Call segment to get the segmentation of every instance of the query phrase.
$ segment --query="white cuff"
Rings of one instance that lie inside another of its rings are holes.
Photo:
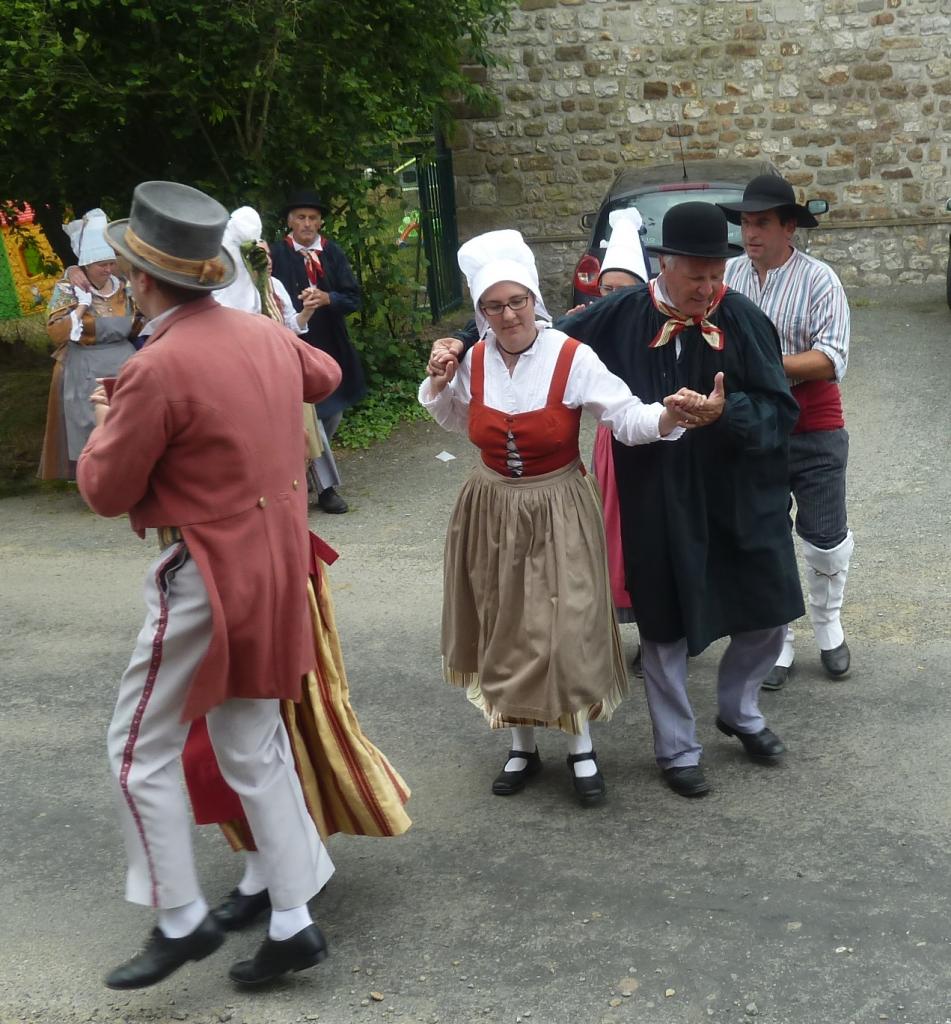
[[[70,319],[72,326],[68,340],[76,342],[80,340],[82,336],[83,330],[82,318],[78,316],[76,310],[70,311]]]

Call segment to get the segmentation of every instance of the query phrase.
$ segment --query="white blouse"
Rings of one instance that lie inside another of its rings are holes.
[[[567,380],[563,403],[568,408],[582,407],[608,428],[622,444],[635,445],[660,440],[677,440],[685,430],[678,426],[663,438],[659,432],[659,422],[664,406],[660,403],[644,405],[620,378],[610,372],[588,345],[580,344],[575,353]],[[491,330],[486,334],[483,400],[488,407],[511,414],[533,411],[545,406],[556,364],[566,334],[539,322],[539,336],[530,349],[522,353],[510,376]],[[452,380],[438,395],[434,393],[429,376],[421,383],[418,395],[419,401],[443,428],[464,433],[467,429],[472,353],[470,349]]]

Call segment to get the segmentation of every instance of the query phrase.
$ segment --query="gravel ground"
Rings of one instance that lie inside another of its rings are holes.
[[[0,659],[5,707],[0,726],[0,772],[3,948],[0,954],[0,1022],[238,1024],[374,1021],[649,1024],[755,1020],[768,1024],[946,1024],[951,1021],[948,868],[951,835],[949,561],[948,381],[951,376],[951,314],[934,289],[854,293],[853,357],[844,393],[852,442],[850,513],[856,544],[845,617],[855,668],[843,682],[827,681],[803,629],[796,674],[786,691],[762,697],[771,725],[787,742],[790,755],[776,770],[755,767],[713,729],[713,681],[720,644],[691,662],[691,683],[714,793],[703,801],[684,801],[663,788],[653,763],[648,720],[640,687],[595,737],[610,791],[605,807],[584,812],[574,805],[560,738],[539,738],[546,769],[529,791],[509,801],[491,797],[488,784],[501,765],[507,737],[489,734],[463,697],[440,683],[438,649],[442,538],[452,501],[473,459],[466,440],[417,423],[368,453],[342,459],[349,516],[312,515],[313,527],[342,552],[331,578],[353,693],[361,721],[413,786],[411,833],[397,840],[334,838],[335,878],[312,907],[332,946],[328,962],[262,993],[244,994],[229,985],[226,966],[256,948],[264,926],[230,938],[221,952],[149,990],[121,995],[101,987],[102,973],[138,948],[152,922],[148,912],[122,902],[122,859],[104,756],[104,733],[116,687],[141,620],[141,573],[151,553],[121,522],[96,519],[73,494],[48,494],[0,501]],[[214,828],[197,832],[196,855],[209,901],[221,898],[239,877],[239,863]],[[434,458],[444,448],[459,457],[446,464]]]

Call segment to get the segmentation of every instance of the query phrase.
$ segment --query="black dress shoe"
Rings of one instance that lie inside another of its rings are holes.
[[[745,733],[737,731],[718,717],[716,721],[716,727],[725,735],[738,738],[750,759],[758,763],[771,765],[779,762],[781,756],[786,750],[785,745],[770,729],[766,728],[757,733]]]
[[[580,777],[574,772],[573,765],[579,761],[590,760],[597,762],[596,752],[590,752],[567,756],[567,764],[572,776],[575,792],[582,806],[592,806],[601,802],[606,794],[606,788],[603,776],[598,769],[593,776]]]
[[[830,650],[820,650],[820,659],[827,674],[832,678],[843,678],[850,670],[850,649],[844,640],[839,646]]]
[[[775,665],[769,672],[761,685],[761,689],[775,691],[783,688],[792,672],[792,666],[787,667],[785,666]]]
[[[239,930],[250,924],[271,907],[270,899],[267,889],[263,890],[259,893],[251,895],[242,894],[236,887],[223,902],[212,910],[211,914],[224,930],[229,931]]]
[[[706,779],[702,769],[699,765],[689,765],[663,769],[663,777],[668,786],[678,794],[685,797],[700,797],[705,795],[711,790],[711,786]]]
[[[184,937],[173,939],[166,937],[158,927],[154,928],[145,947],[142,952],[110,972],[105,979],[106,987],[119,990],[144,988],[163,980],[189,961],[199,961],[217,950],[224,943],[225,933],[210,913],[195,930]]]
[[[229,977],[234,981],[247,987],[265,984],[287,973],[305,970],[323,961],[328,956],[325,938],[317,925],[312,923],[287,940],[274,940],[268,937],[258,950],[253,959],[237,962],[229,969]]]
[[[537,748],[531,753],[514,750],[510,750],[507,756],[506,763],[513,758],[524,758],[527,762],[526,767],[520,771],[501,771],[496,777],[492,785],[492,792],[496,795],[506,796],[515,794],[523,789],[527,780],[535,775],[541,770],[542,764]]]
[[[631,667],[633,675],[638,678],[643,678],[642,655],[642,648],[639,646],[632,660]]]
[[[320,492],[318,496],[317,503],[319,508],[326,513],[333,514],[339,514],[346,513],[349,507],[346,501],[337,493],[333,487],[328,487]]]

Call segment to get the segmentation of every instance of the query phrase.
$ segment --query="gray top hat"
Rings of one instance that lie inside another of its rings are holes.
[[[232,283],[236,273],[234,261],[221,243],[229,215],[225,207],[209,196],[187,185],[162,181],[148,181],[135,186],[129,218],[110,222],[105,231],[110,245],[134,266],[163,282],[197,291],[212,291]]]

